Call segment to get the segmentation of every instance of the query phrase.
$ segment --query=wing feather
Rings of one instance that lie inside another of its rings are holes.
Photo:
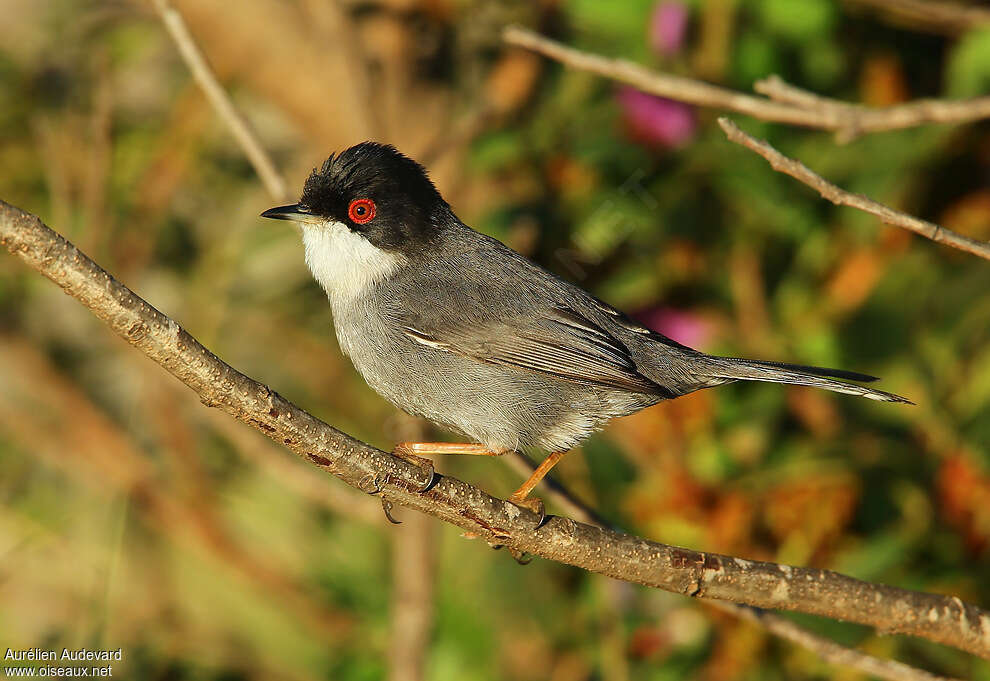
[[[477,361],[547,374],[574,381],[637,393],[665,395],[667,391],[638,372],[627,348],[607,331],[570,308],[554,307],[538,318],[521,317],[468,327],[447,327],[440,329],[423,329],[410,326],[405,327],[406,336],[419,343],[472,358]]]

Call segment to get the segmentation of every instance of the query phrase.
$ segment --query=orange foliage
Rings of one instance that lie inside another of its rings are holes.
[[[980,469],[970,456],[963,454],[957,454],[946,459],[941,465],[936,482],[940,507],[948,523],[962,534],[968,548],[975,554],[985,551],[990,543],[990,475]]]
[[[944,212],[941,218],[941,223],[947,228],[976,238],[983,239],[990,237],[990,190],[979,190],[966,195],[948,207]]]
[[[827,285],[828,296],[834,307],[842,312],[860,307],[874,289],[878,280],[884,269],[882,260],[874,249],[866,247],[844,257],[842,263]]]
[[[831,475],[785,482],[770,491],[765,499],[765,522],[772,535],[782,544],[795,539],[799,540],[806,548],[809,559],[822,554],[840,535],[853,517],[859,494],[858,486],[854,478],[847,476]]]
[[[864,65],[860,81],[860,86],[864,103],[870,106],[878,107],[889,106],[905,101],[908,95],[903,72],[899,59],[892,55],[876,55],[869,58]]]
[[[541,68],[540,59],[530,51],[515,50],[506,53],[498,60],[488,78],[486,89],[489,104],[498,113],[511,112],[520,107],[530,96],[536,84]]]
[[[824,439],[834,435],[840,425],[840,417],[834,400],[826,394],[805,388],[787,390],[787,403],[790,410],[801,423],[820,439]]]

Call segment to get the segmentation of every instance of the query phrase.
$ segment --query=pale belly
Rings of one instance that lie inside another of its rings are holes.
[[[537,448],[549,451],[563,451],[571,448],[611,418],[631,413],[656,402],[655,398],[585,385],[539,373],[484,363],[446,351],[423,346],[375,321],[382,317],[365,308],[355,307],[356,314],[335,314],[335,326],[340,347],[369,385],[384,398],[408,413],[426,418],[494,451]]]

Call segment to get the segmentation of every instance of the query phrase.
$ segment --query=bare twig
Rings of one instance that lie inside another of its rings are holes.
[[[990,24],[990,8],[964,5],[957,2],[945,2],[938,0],[845,0],[846,4],[863,6],[875,9],[888,16],[895,22],[919,30],[956,36],[976,28]]]
[[[893,681],[958,681],[953,679],[929,673],[894,660],[884,660],[842,645],[812,632],[782,616],[757,608],[718,601],[711,601],[711,606],[762,626],[774,634],[812,651],[823,660],[829,663],[853,668],[877,678]]]
[[[287,185],[247,121],[236,108],[229,96],[220,84],[204,56],[189,31],[181,14],[166,0],[152,0],[155,8],[188,67],[218,114],[229,129],[255,169],[272,198],[279,203],[289,199]]]
[[[745,133],[728,118],[719,118],[719,124],[725,132],[729,140],[748,148],[766,159],[773,169],[791,176],[819,192],[822,196],[837,205],[852,207],[874,215],[887,224],[904,228],[934,241],[990,260],[990,243],[977,240],[957,233],[935,224],[892,209],[865,196],[848,192],[822,178],[798,161],[783,155],[765,141],[757,139]]]
[[[624,83],[651,94],[700,106],[729,110],[764,120],[833,131],[846,142],[863,133],[900,129],[933,123],[962,123],[990,117],[990,97],[951,101],[929,99],[883,108],[871,108],[816,96],[799,99],[770,99],[732,90],[694,79],[657,72],[625,60],[608,58],[574,49],[518,26],[506,28],[504,35],[506,42],[532,50],[573,68],[583,70]]]
[[[886,633],[905,633],[941,643],[990,659],[990,612],[952,597],[872,584],[830,571],[747,560],[675,547],[554,516],[536,530],[537,516],[457,479],[442,475],[427,493],[419,493],[427,475],[420,468],[356,440],[309,414],[262,384],[236,371],[200,344],[177,323],[148,304],[34,216],[0,201],[0,244],[83,303],[110,328],[196,392],[206,405],[215,406],[260,430],[307,461],[364,491],[383,495],[385,499],[428,514],[475,533],[495,543],[619,579],[695,597],[728,600],[761,607],[793,610],[870,625]]]

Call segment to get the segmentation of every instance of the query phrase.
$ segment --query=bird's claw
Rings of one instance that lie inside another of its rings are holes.
[[[527,498],[519,498],[509,497],[508,501],[516,506],[530,511],[538,516],[538,520],[534,529],[540,529],[546,523],[550,516],[546,515],[545,506],[541,499],[533,497]]]
[[[360,482],[360,489],[368,494],[373,496],[379,494],[383,491],[382,482],[380,477],[377,473],[373,474],[369,474]]]
[[[440,477],[432,463],[433,462],[429,462],[429,478],[425,484],[416,491],[419,493],[426,493],[437,483]]]
[[[393,507],[393,503],[384,497],[381,498],[383,513],[384,511],[385,516],[389,522],[395,525],[402,524],[402,521],[397,520],[391,515],[391,511]]]
[[[392,452],[393,455],[403,460],[427,471],[429,476],[426,482],[421,487],[417,489],[417,493],[424,493],[430,490],[436,484],[440,477],[436,470],[432,461],[426,458],[416,455],[400,445],[394,448]]]
[[[503,544],[495,543],[489,543],[490,548],[495,551],[498,551],[504,548],[508,548],[508,550],[513,559],[520,565],[528,565],[532,560],[532,556],[523,551],[509,547]]]
[[[520,565],[528,565],[532,560],[532,556],[524,552],[517,549],[510,548],[509,550],[510,554],[515,561]]]

